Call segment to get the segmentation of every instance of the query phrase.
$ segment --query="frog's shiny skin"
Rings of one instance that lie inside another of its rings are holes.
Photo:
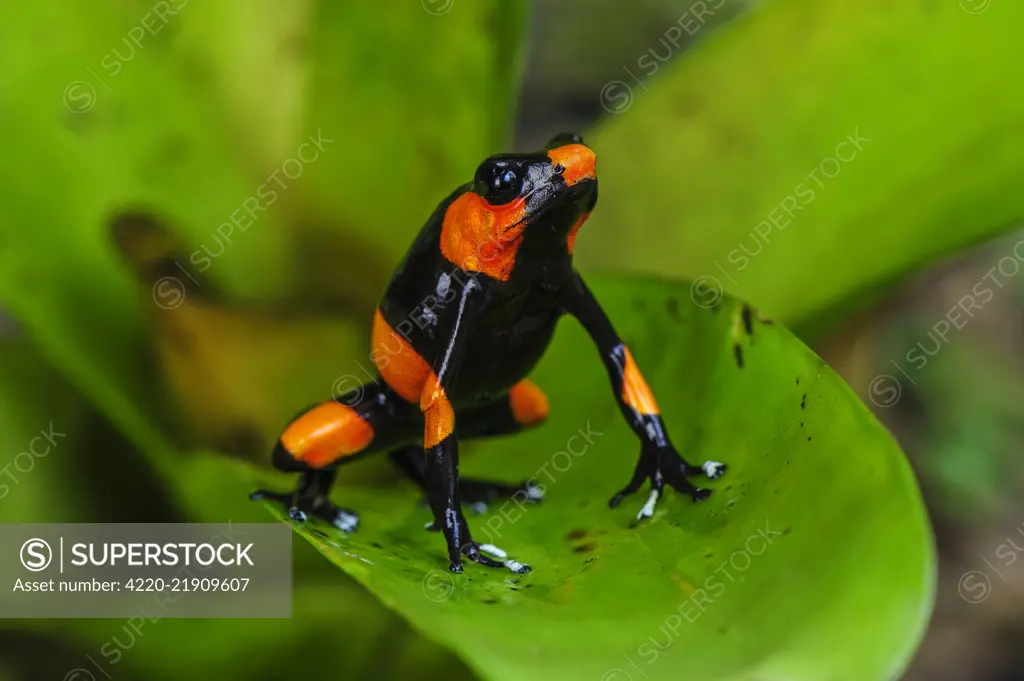
[[[270,498],[285,503],[294,519],[315,515],[348,532],[356,527],[356,512],[335,507],[327,498],[339,464],[367,454],[386,450],[394,462],[425,489],[434,519],[427,527],[444,532],[451,571],[462,572],[462,558],[523,573],[531,569],[492,546],[475,543],[461,505],[474,508],[500,497],[536,502],[542,494],[530,481],[516,485],[458,478],[458,440],[511,433],[540,424],[547,416],[548,403],[540,389],[526,378],[543,355],[563,314],[575,317],[592,338],[605,364],[620,410],[641,442],[641,455],[631,482],[609,502],[613,507],[649,479],[652,491],[638,518],[650,517],[666,483],[700,501],[711,492],[691,485],[688,476],[718,477],[726,469],[722,464],[691,466],[673,448],[654,398],[631,355],[572,263],[576,235],[597,202],[596,156],[578,135],[567,133],[554,137],[542,151],[526,154],[502,154],[483,161],[473,180],[444,199],[427,221],[388,284],[375,317],[371,356],[378,373],[375,380],[335,400],[311,406],[288,425],[272,455],[276,468],[303,474],[295,493],[255,492],[252,498]]]

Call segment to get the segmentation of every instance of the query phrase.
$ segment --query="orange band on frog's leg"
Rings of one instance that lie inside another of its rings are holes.
[[[443,388],[440,384],[436,376],[432,371],[421,397],[420,406],[425,418],[424,435],[424,448],[428,449],[438,445],[446,438],[454,432],[455,418],[454,410]]]
[[[389,325],[379,307],[375,314],[372,335],[370,356],[385,383],[406,401],[414,403],[421,397],[423,388],[431,372],[429,364],[418,354],[411,344]]]
[[[523,379],[512,388],[509,394],[509,406],[516,423],[526,426],[536,424],[546,419],[549,413],[549,403],[547,397],[537,385],[528,379]]]
[[[657,403],[647,383],[636,364],[628,348],[623,347],[625,360],[623,369],[622,398],[624,402],[639,413],[647,415],[656,415],[660,413]]]
[[[313,468],[323,467],[341,458],[363,451],[373,441],[374,433],[372,426],[353,409],[337,402],[332,401],[320,404],[300,416],[287,427],[280,439],[280,443],[291,456]]]

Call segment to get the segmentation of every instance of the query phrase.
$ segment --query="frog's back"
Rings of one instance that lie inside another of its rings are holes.
[[[418,402],[420,392],[429,374],[431,359],[439,352],[442,342],[439,320],[448,306],[456,304],[456,297],[468,275],[444,257],[440,247],[441,230],[446,212],[453,201],[469,189],[468,185],[459,188],[439,204],[422,228],[392,276],[382,297],[375,317],[371,342],[371,358],[384,381],[403,398],[411,402]]]
[[[441,202],[424,224],[390,279],[380,304],[381,309],[389,323],[396,324],[406,319],[422,307],[424,299],[435,294],[438,280],[442,274],[450,275],[459,268],[444,257],[440,246],[441,230],[448,207],[461,195],[470,189],[468,184],[454,192]]]
[[[446,258],[441,249],[441,233],[448,207],[471,187],[466,184],[454,192],[441,203],[426,222],[393,275],[381,300],[374,324],[371,357],[384,381],[407,401],[417,402],[433,360],[444,352],[461,293],[474,273],[467,272]],[[537,362],[550,341],[560,312],[555,293],[516,280],[505,283],[492,293],[491,309],[483,315],[469,343],[463,367],[449,396],[457,406],[467,406],[496,399],[524,377]]]

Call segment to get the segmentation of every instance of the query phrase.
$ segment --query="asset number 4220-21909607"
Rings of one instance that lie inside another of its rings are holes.
[[[172,578],[166,580],[162,578],[133,578],[126,582],[125,589],[131,591],[153,591],[192,592],[231,591],[235,592],[246,591],[250,578]]]

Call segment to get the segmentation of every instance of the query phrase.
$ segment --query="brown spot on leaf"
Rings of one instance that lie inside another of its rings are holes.
[[[594,551],[597,547],[597,542],[587,542],[589,543],[582,544],[573,548],[573,553],[588,553]]]
[[[742,306],[741,315],[745,332],[749,336],[753,336],[753,310],[749,305],[745,304]]]
[[[744,361],[743,352],[742,348],[738,342],[734,346],[734,355],[736,363],[739,369],[744,369]]]
[[[678,323],[682,323],[683,321],[679,311],[679,304],[677,298],[670,298],[665,302],[666,310],[670,318]]]
[[[587,529],[577,529],[572,531],[567,534],[567,538],[570,540],[577,540],[585,538],[587,535]]]

